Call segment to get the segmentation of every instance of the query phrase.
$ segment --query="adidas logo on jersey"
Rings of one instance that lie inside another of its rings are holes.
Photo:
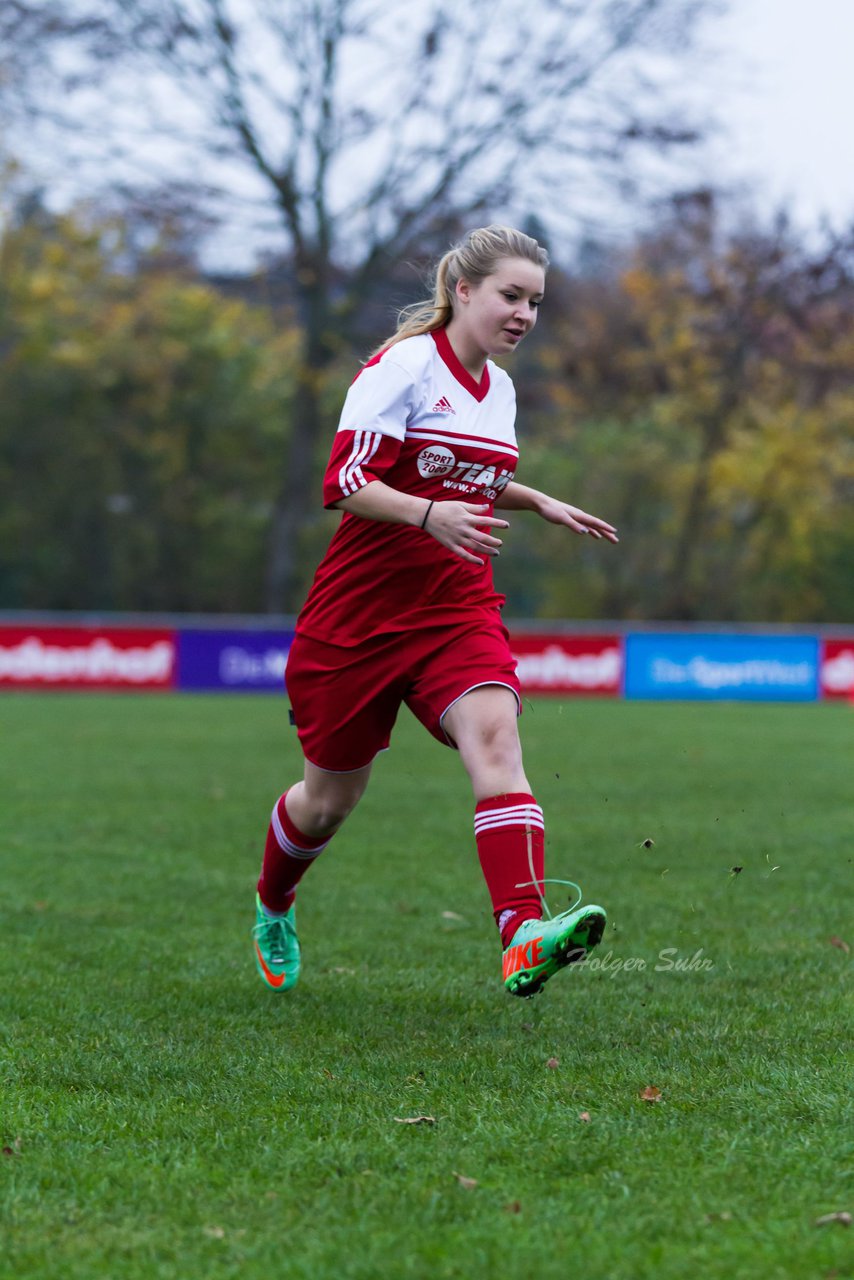
[[[455,414],[456,412],[453,407],[445,396],[442,396],[434,405],[431,412],[438,413]]]

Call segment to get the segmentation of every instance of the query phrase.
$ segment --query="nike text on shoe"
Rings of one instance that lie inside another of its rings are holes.
[[[522,923],[503,953],[503,979],[506,990],[513,995],[529,997],[537,993],[548,979],[561,968],[586,957],[589,951],[600,942],[605,928],[606,914],[602,906],[590,905],[565,912],[548,920],[528,920]]]
[[[256,893],[256,922],[252,932],[256,964],[263,980],[270,989],[281,991],[290,989],[296,984],[300,973],[300,948],[296,930],[294,905],[284,916],[272,917],[266,914]]]

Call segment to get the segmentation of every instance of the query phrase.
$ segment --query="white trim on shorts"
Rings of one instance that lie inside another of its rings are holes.
[[[446,731],[444,725],[444,718],[453,707],[464,697],[471,692],[479,688],[493,686],[507,688],[512,692],[517,702],[517,718],[521,713],[522,707],[520,695],[515,688],[504,682],[496,680],[487,680],[471,686],[451,701],[439,717],[439,725],[446,738],[448,745],[454,749],[458,749],[457,745]]]

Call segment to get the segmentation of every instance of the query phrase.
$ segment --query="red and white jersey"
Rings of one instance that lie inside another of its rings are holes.
[[[457,360],[444,329],[395,343],[363,367],[348,391],[324,481],[324,504],[328,507],[377,479],[398,490],[438,502],[451,499],[490,506],[513,477],[518,458],[515,431],[515,393],[509,376],[489,360],[478,383]],[[505,599],[494,591],[491,562],[473,566],[439,544],[430,534],[409,526],[368,520],[345,512],[319,569],[298,622],[299,631],[332,644],[351,646],[377,634],[464,621],[501,608]]]

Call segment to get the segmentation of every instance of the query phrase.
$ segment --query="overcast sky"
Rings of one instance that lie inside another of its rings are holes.
[[[698,157],[695,173],[721,187],[733,184],[757,213],[768,215],[783,205],[802,228],[818,228],[826,218],[837,231],[854,221],[854,0],[729,0],[729,13],[708,22],[705,37],[713,53],[706,76],[697,84],[698,100],[717,113],[723,127],[722,137],[709,145],[710,163]],[[631,210],[614,209],[615,231],[626,231],[633,221]]]
[[[709,34],[722,51],[727,68],[726,83],[732,87],[717,106],[730,129],[726,144],[718,147],[720,175],[749,180],[758,207],[765,209],[777,203],[786,203],[800,223],[816,225],[825,213],[837,229],[854,217],[854,0],[731,0],[731,14],[714,24]]]
[[[713,50],[705,71],[694,77],[693,93],[699,114],[716,113],[725,133],[687,163],[680,186],[706,181],[717,187],[739,187],[747,203],[762,217],[784,205],[800,227],[817,227],[825,215],[837,231],[854,222],[854,0],[728,0],[728,15],[708,20],[701,42]],[[211,264],[235,270],[251,268],[259,242],[257,236],[245,230],[236,235],[233,227],[212,238],[205,256]],[[629,202],[616,202],[603,210],[602,232],[620,237],[630,232],[638,210]],[[58,187],[60,201],[65,193],[55,171],[45,174],[46,187]]]

